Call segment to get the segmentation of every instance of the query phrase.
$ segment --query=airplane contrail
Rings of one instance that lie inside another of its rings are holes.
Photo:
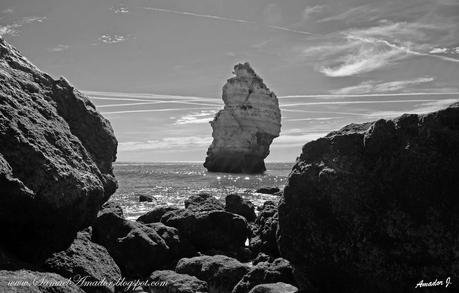
[[[407,103],[414,102],[412,103],[419,102],[434,102],[439,100],[437,99],[428,99],[420,100],[422,99],[419,99],[415,100],[389,100],[383,101],[385,100],[369,101],[341,101],[319,102],[310,102],[298,103],[281,105],[281,109],[283,107],[291,107],[307,105],[331,105],[338,104],[336,105],[357,104],[374,104],[395,103]]]
[[[257,22],[248,20],[233,18],[218,16],[206,14],[202,14],[189,12],[158,8],[150,7],[145,7],[143,9],[152,11],[169,13],[173,14],[189,16],[218,20],[238,23],[249,24],[258,24]],[[281,31],[285,31],[298,34],[307,35],[313,35],[312,33],[304,31],[292,29],[286,27],[271,25],[266,25],[266,27],[272,29]]]
[[[388,93],[354,94],[312,94],[298,95],[294,95],[278,96],[279,99],[306,98],[337,98],[360,97],[376,97],[405,96],[409,96],[432,95],[459,95],[459,92],[413,92],[411,93]]]
[[[203,110],[203,108],[167,108],[165,109],[156,109],[136,110],[131,110],[121,111],[105,112],[101,112],[101,114],[105,115],[116,114],[135,113],[154,112],[161,112],[178,111],[199,110]]]

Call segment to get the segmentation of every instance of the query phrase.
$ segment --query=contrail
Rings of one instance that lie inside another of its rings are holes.
[[[325,105],[344,104],[342,105],[349,104],[374,104],[395,103],[405,103],[426,102],[434,102],[439,100],[437,99],[427,99],[423,100],[420,99],[416,100],[389,100],[383,101],[385,100],[379,101],[341,101],[319,102],[310,102],[298,103],[281,105],[281,107],[290,107],[308,105]]]
[[[389,96],[387,97],[394,96],[409,96],[432,95],[459,95],[459,92],[413,92],[411,93],[386,93],[370,94],[342,94],[344,95],[338,94],[316,94],[294,95],[278,96],[279,99],[304,98],[336,98],[359,97],[382,97]]]
[[[200,103],[189,101],[174,101],[161,100],[157,101],[150,101],[134,103],[114,104],[102,105],[98,106],[96,105],[97,108],[116,107],[124,107],[140,105],[145,105],[164,104],[178,104],[191,105],[195,105],[213,107],[219,107],[219,105],[215,104],[208,104]]]
[[[177,111],[200,110],[204,110],[201,108],[168,108],[166,109],[157,109],[137,110],[131,110],[123,111],[105,112],[101,112],[101,114],[105,115],[116,114],[135,113],[154,112],[162,112]]]
[[[258,24],[257,22],[248,20],[218,16],[205,14],[201,14],[189,12],[158,8],[148,7],[144,7],[145,10],[149,10],[158,12],[162,12],[180,15],[190,16],[204,18],[231,22],[247,24]],[[271,29],[299,34],[306,35],[314,35],[309,32],[292,29],[286,27],[271,25],[266,25],[266,27]]]
[[[366,114],[361,113],[343,112],[337,112],[319,111],[302,110],[296,109],[282,109],[283,112],[287,112],[302,113],[316,113],[331,114],[346,115],[361,116]]]

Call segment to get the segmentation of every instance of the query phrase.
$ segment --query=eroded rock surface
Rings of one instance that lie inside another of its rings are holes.
[[[223,88],[224,109],[218,112],[211,124],[213,131],[213,141],[208,150],[204,167],[213,172],[244,173],[261,173],[266,170],[264,160],[269,155],[269,148],[274,138],[279,137],[281,125],[281,115],[276,95],[267,88],[263,81],[247,63],[235,65],[234,70],[235,77],[229,79]]]
[[[76,232],[88,226],[94,219],[100,207],[118,187],[112,172],[112,163],[116,158],[117,143],[109,122],[100,115],[89,99],[73,87],[64,79],[55,80],[32,64],[10,45],[0,38],[0,228],[6,237],[2,237],[1,242],[7,249],[27,259],[35,259],[44,257],[55,251],[62,250],[72,242]]]
[[[380,120],[360,125],[350,125],[317,140],[306,144],[290,175],[279,209],[279,225],[278,242],[281,255],[291,261],[300,289],[322,292],[417,292],[415,285],[421,280],[434,280],[439,276],[450,276],[453,284],[459,274],[459,240],[457,234],[459,224],[459,102],[445,109],[424,115],[405,115],[392,120]]]

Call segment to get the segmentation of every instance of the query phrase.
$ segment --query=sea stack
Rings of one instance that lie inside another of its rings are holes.
[[[75,237],[76,232],[90,225],[94,220],[102,204],[113,194],[117,187],[117,182],[113,174],[112,163],[116,159],[117,143],[110,122],[100,115],[87,97],[77,90],[63,78],[56,80],[33,65],[17,50],[0,38],[0,226],[2,233],[0,248],[4,248],[26,259],[38,259],[68,247]]]
[[[247,173],[251,174],[264,172],[266,168],[264,162],[269,153],[269,148],[274,138],[279,137],[281,125],[281,115],[277,97],[265,84],[248,63],[237,64],[234,68],[235,77],[230,78],[224,86],[222,98],[224,102],[224,109],[218,112],[211,124],[213,131],[212,135],[213,141],[208,150],[204,166],[210,172]]]

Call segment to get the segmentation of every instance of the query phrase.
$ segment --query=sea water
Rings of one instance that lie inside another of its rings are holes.
[[[164,205],[170,205],[180,207],[184,207],[184,202],[189,196],[203,192],[209,193],[223,201],[226,195],[236,192],[241,193],[243,197],[253,202],[255,206],[260,206],[267,200],[277,200],[278,196],[255,193],[255,190],[262,187],[272,187],[276,186],[282,189],[286,185],[287,176],[295,163],[266,163],[267,171],[263,174],[256,175],[242,174],[215,173],[209,172],[199,163],[179,162],[171,163],[116,163],[113,169],[119,184],[118,190],[110,199],[122,205],[126,218],[134,219],[150,210],[155,206]],[[143,194],[153,197],[153,202],[139,202],[139,198]]]

